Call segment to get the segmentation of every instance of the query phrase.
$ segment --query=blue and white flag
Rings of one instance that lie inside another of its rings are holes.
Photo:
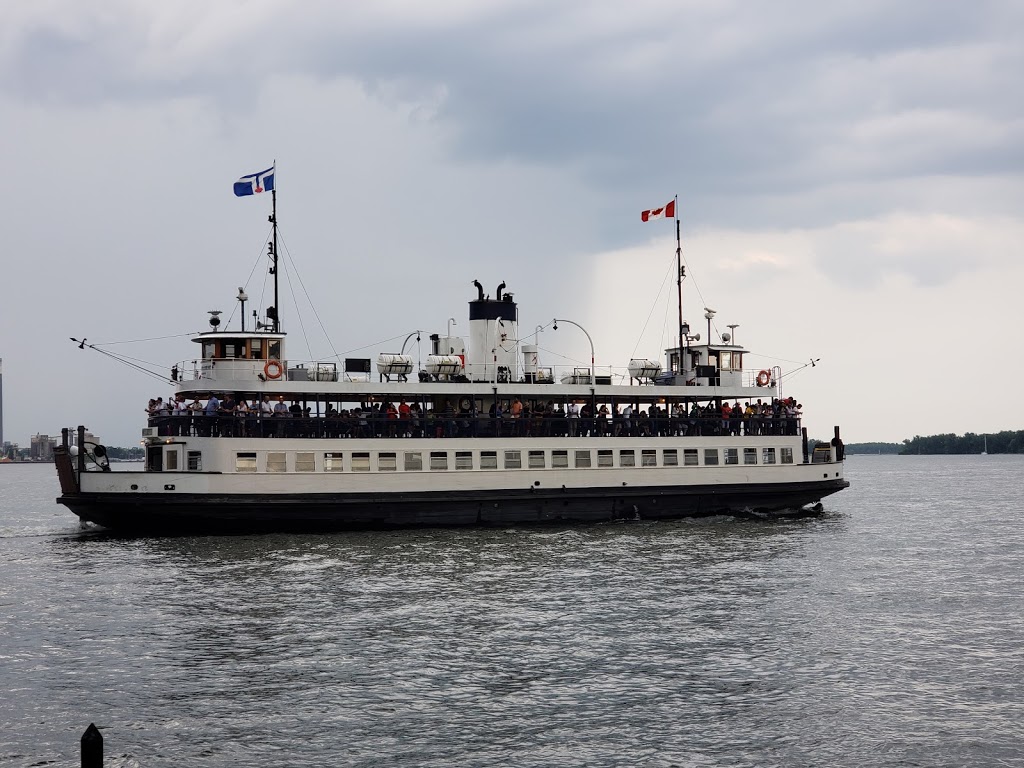
[[[246,196],[274,190],[275,170],[275,166],[261,172],[244,176],[234,183],[234,194],[237,196]]]

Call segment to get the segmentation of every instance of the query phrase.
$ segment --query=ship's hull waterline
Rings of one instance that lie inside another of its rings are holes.
[[[153,494],[66,494],[58,500],[85,521],[123,532],[163,534],[188,534],[198,532],[247,532],[293,530],[338,530],[444,526],[459,526],[564,523],[595,523],[619,520],[662,520],[725,514],[748,515],[791,515],[808,514],[804,507],[848,486],[848,481],[838,478],[807,482],[753,484],[741,486],[719,486],[523,489],[455,493],[277,494],[273,495]]]

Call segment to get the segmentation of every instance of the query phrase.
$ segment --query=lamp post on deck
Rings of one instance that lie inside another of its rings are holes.
[[[595,368],[595,358],[593,342],[589,334],[582,326],[575,322],[570,320],[554,318],[552,322],[553,324],[553,331],[558,329],[557,323],[562,322],[571,324],[582,330],[587,337],[591,347],[591,375],[592,377],[596,375]]]

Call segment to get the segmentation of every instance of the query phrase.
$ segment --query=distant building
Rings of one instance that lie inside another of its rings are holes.
[[[52,461],[54,456],[54,449],[56,445],[56,439],[44,434],[37,434],[31,437],[30,450],[30,459],[34,461]]]

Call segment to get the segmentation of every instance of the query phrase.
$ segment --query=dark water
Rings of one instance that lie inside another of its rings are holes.
[[[347,765],[351,766],[1024,766],[1024,493],[1022,457],[852,457],[847,468],[853,487],[828,501],[826,516],[798,522],[713,521],[558,528],[287,536],[122,540],[82,533],[71,515],[52,503],[58,487],[51,467],[0,467],[0,766],[77,765],[79,736],[91,721],[102,727],[108,756],[129,754],[143,766]]]

